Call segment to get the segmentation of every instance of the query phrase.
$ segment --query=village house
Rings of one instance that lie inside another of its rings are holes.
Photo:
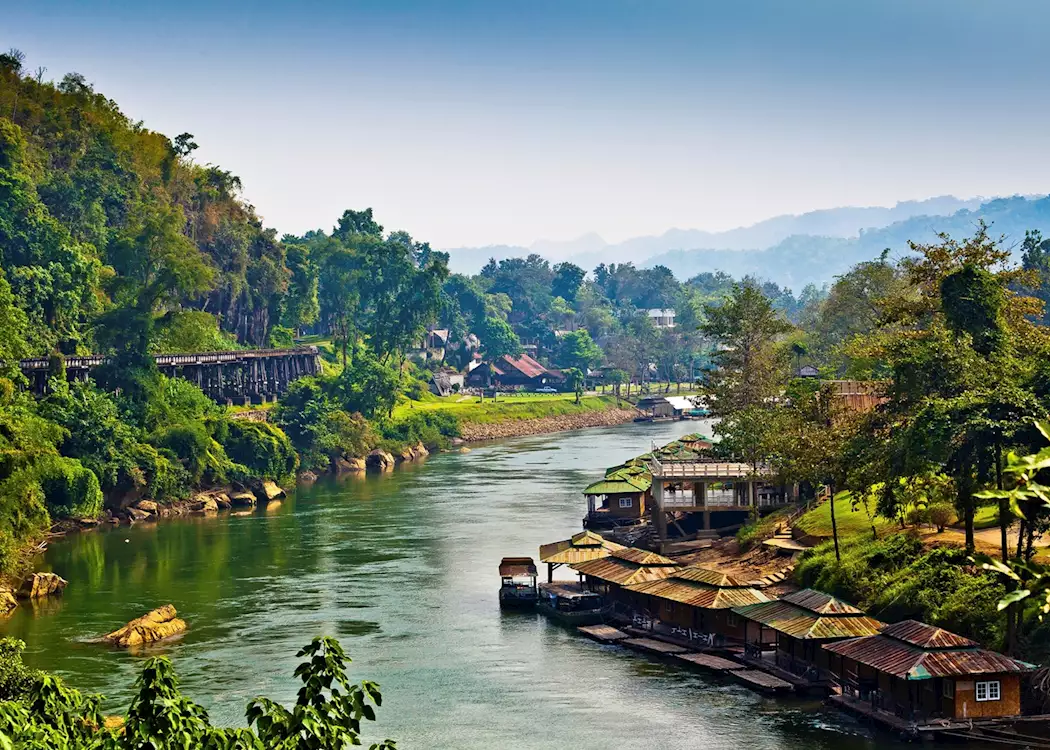
[[[842,687],[843,695],[834,697],[845,706],[852,702],[916,722],[950,719],[975,720],[1021,715],[1021,675],[1031,669],[1030,665],[981,647],[975,642],[937,627],[911,620],[884,626],[878,634],[831,643],[823,647],[829,654],[829,667]]]
[[[823,645],[846,639],[877,634],[884,625],[861,610],[825,593],[808,589],[786,595],[777,600],[737,607],[732,610],[744,622],[744,637],[749,657],[764,661],[764,651],[770,646],[774,647],[773,661],[776,666],[799,676],[808,676],[815,680],[827,679],[829,667],[829,653],[823,649]]]
[[[675,309],[667,308],[669,309],[649,309],[646,313],[656,328],[675,328]]]
[[[651,477],[644,466],[623,465],[609,470],[603,479],[588,486],[583,493],[587,501],[588,511],[584,521],[584,528],[594,528],[611,527],[636,523],[645,516],[647,499],[651,497],[650,492],[652,481]]]
[[[743,620],[734,613],[732,608],[770,601],[766,595],[749,584],[729,575],[699,566],[690,566],[676,570],[672,575],[660,579],[630,583],[624,586],[623,599],[627,606],[648,616],[685,637],[712,636],[722,641],[729,640],[739,642],[744,640]]]
[[[562,375],[545,367],[528,354],[522,354],[516,358],[505,354],[493,362],[483,362],[468,373],[465,382],[468,387],[483,388],[515,388],[532,389],[548,386],[560,386],[564,379]]]

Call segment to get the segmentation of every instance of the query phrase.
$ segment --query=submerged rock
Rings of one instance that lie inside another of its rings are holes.
[[[267,502],[279,499],[285,497],[285,491],[275,483],[269,480],[263,480],[255,487],[255,493],[259,499]]]
[[[225,493],[219,493],[214,496],[218,508],[225,510],[232,508],[232,503],[230,497]]]
[[[385,471],[393,468],[395,463],[394,457],[388,452],[380,449],[376,449],[369,453],[365,461],[367,467],[378,469]]]
[[[299,482],[306,483],[312,483],[318,481],[318,476],[314,471],[307,470],[300,473],[297,478]]]
[[[36,573],[22,581],[17,594],[19,598],[28,599],[38,598],[60,593],[69,583],[55,573]]]
[[[428,450],[424,444],[420,441],[412,448],[416,458],[420,458],[428,456],[430,452]]]
[[[186,622],[176,617],[177,613],[173,605],[167,604],[131,621],[125,626],[102,637],[102,641],[125,648],[152,643],[184,632],[187,628]]]

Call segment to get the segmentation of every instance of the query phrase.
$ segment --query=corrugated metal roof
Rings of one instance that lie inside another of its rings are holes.
[[[979,647],[979,643],[937,627],[913,620],[907,620],[889,625],[882,630],[882,634],[927,650],[943,648],[972,648]]]
[[[792,603],[786,597],[780,600],[734,608],[734,613],[784,634],[798,639],[809,640],[823,640],[847,638],[877,634],[883,623],[860,612],[856,614],[820,615]]]
[[[518,370],[522,374],[529,378],[534,378],[538,376],[550,372],[533,358],[526,354],[522,354],[516,358],[505,355],[498,360],[511,368]]]
[[[977,648],[945,648],[931,651],[910,644],[904,641],[881,634],[840,641],[822,646],[825,650],[845,657],[884,673],[906,680],[922,680],[938,677],[948,677],[1025,672],[1030,670],[1029,665],[993,651]]]
[[[678,567],[678,563],[671,559],[654,552],[637,548],[630,547],[626,547],[612,552],[612,556],[622,560],[629,561],[640,565],[655,566],[663,566]]]
[[[746,588],[749,584],[727,574],[697,565],[683,568],[674,575],[678,579],[697,583],[701,583],[711,586],[726,588]]]
[[[540,546],[540,556],[541,562],[559,564],[571,564],[607,556],[613,551],[625,549],[623,545],[610,541],[591,531],[584,531],[575,535],[570,539]]]
[[[805,589],[785,595],[782,599],[804,609],[819,615],[867,615],[863,611],[835,597],[813,589]]]
[[[750,587],[719,587],[695,581],[688,581],[675,576],[665,579],[631,584],[626,587],[631,591],[704,609],[728,609],[768,601],[768,597],[763,593]]]
[[[617,556],[619,552],[612,555],[602,558],[571,565],[573,569],[584,575],[620,585],[626,585],[665,578],[673,574],[677,568],[673,566],[661,565],[651,566],[638,564],[627,559],[622,559]]]
[[[587,487],[582,493],[586,495],[636,494],[645,492],[646,487],[640,487],[635,483],[625,480],[601,480]]]
[[[501,561],[499,568],[499,572],[501,576],[509,576],[513,577],[522,576],[534,576],[538,575],[535,563],[531,557],[504,557]]]

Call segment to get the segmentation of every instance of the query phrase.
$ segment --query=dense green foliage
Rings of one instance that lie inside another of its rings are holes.
[[[895,534],[873,542],[869,537],[857,536],[842,545],[840,562],[836,561],[834,545],[827,543],[804,556],[796,571],[796,578],[801,584],[814,587],[855,603],[874,617],[890,622],[906,619],[915,619],[942,627],[991,646],[1004,646],[1004,625],[997,606],[1006,590],[993,574],[984,572],[971,561],[964,550],[953,547],[925,548],[918,539],[906,534]]]
[[[374,721],[383,697],[377,684],[368,680],[352,685],[345,674],[349,659],[335,639],[316,638],[296,655],[305,658],[294,674],[302,683],[295,705],[289,708],[262,696],[248,703],[246,714],[247,728],[222,728],[213,726],[205,709],[182,694],[171,661],[161,656],[147,660],[135,684],[136,693],[120,726],[108,726],[100,710],[101,699],[67,687],[60,678],[27,670],[21,663],[20,654],[24,644],[11,640],[0,641],[0,742],[0,746],[40,750],[55,748],[110,750],[142,750],[146,748],[226,748],[244,750],[306,750],[310,748],[342,748],[361,744],[362,721]],[[387,740],[369,745],[371,750],[396,750],[396,742]]]

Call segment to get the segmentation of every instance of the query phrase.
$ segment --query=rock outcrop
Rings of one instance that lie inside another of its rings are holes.
[[[226,510],[232,508],[232,503],[230,497],[225,493],[219,493],[214,496],[214,498],[219,509]]]
[[[0,591],[0,616],[4,616],[8,615],[17,607],[18,603],[14,593],[9,589],[5,588]]]
[[[35,573],[22,581],[17,593],[18,598],[27,599],[32,599],[44,597],[60,593],[67,585],[67,581],[54,573]]]
[[[430,452],[422,442],[418,442],[413,448],[414,458],[420,458],[428,456]]]
[[[365,471],[367,467],[365,459],[354,457],[349,458],[339,458],[334,461],[334,467],[337,474],[349,473]]]
[[[310,470],[305,470],[307,471],[300,472],[297,478],[299,482],[308,484],[318,481],[318,475],[314,472]]]
[[[155,501],[143,499],[139,501],[132,506],[133,507],[148,514],[157,515],[159,509],[158,505]]]
[[[132,523],[136,522],[149,520],[153,517],[149,512],[142,510],[134,506],[130,506],[124,510],[128,518]]]
[[[234,493],[229,496],[232,505],[236,507],[250,507],[256,505],[256,497],[254,493],[246,491],[242,491]]]
[[[218,512],[218,504],[215,498],[209,495],[199,495],[190,502],[190,510],[196,512]]]
[[[365,460],[367,468],[376,469],[383,471],[390,470],[395,466],[395,459],[389,452],[379,449],[375,449],[369,453]]]
[[[285,497],[285,491],[275,483],[269,480],[263,480],[256,485],[254,489],[255,493],[259,500],[266,502],[280,499]]]
[[[102,637],[103,642],[125,648],[139,646],[151,643],[180,634],[188,628],[185,621],[178,618],[175,606],[168,604],[153,610],[140,618],[133,620],[123,627]]]

